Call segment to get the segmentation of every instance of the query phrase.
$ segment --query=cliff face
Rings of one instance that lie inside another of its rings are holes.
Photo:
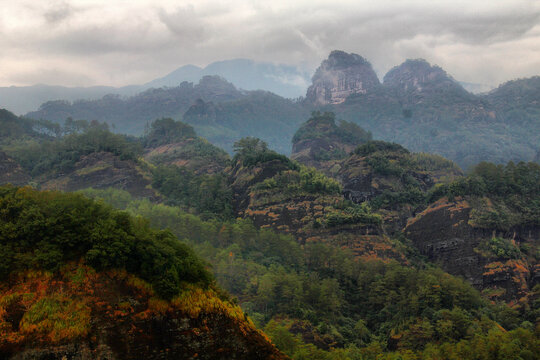
[[[463,276],[492,299],[499,299],[507,301],[524,301],[532,288],[540,281],[539,267],[536,259],[516,250],[531,247],[536,250],[540,241],[540,228],[536,227],[512,229],[506,232],[476,227],[471,219],[471,212],[474,208],[468,200],[460,199],[453,201],[443,198],[430,206],[424,211],[409,221],[404,230],[407,237],[411,239],[420,252],[432,261],[440,264],[444,270],[454,275]],[[495,240],[507,246],[506,251],[501,251],[502,246],[493,242],[495,237],[501,240]]]
[[[380,224],[380,218],[367,215],[361,219],[355,219],[344,209],[343,198],[339,191],[339,185],[333,180],[336,187],[334,192],[299,190],[298,185],[300,175],[298,170],[292,170],[279,161],[273,160],[251,167],[247,167],[237,163],[229,171],[231,178],[235,202],[235,211],[238,217],[251,218],[257,227],[273,229],[281,233],[293,235],[301,244],[322,242],[349,249],[357,256],[364,259],[393,259],[404,263],[408,260],[384,232]],[[290,186],[273,188],[266,185],[265,180],[270,183],[289,182]]]
[[[348,54],[342,51],[332,51],[327,59],[323,61],[321,65],[316,71],[312,80],[312,85],[308,88],[306,97],[309,102],[316,105],[337,104],[342,104],[350,94],[366,94],[372,91],[380,85],[379,81],[369,62],[357,54]]]
[[[143,171],[133,160],[123,160],[119,157],[111,153],[105,152],[96,152],[82,157],[75,165],[72,171],[60,174],[56,173],[37,180],[41,183],[41,187],[45,190],[58,190],[71,192],[91,187],[97,189],[105,189],[111,187],[127,191],[136,197],[141,197],[156,198],[158,194],[150,187],[151,181],[150,176]]]
[[[405,189],[406,185],[399,175],[389,174],[383,174],[374,169],[370,162],[368,157],[357,155],[352,155],[343,162],[342,167],[338,174],[338,177],[343,185],[343,193],[345,198],[357,203],[371,200],[386,191],[396,192]],[[436,180],[427,171],[418,171],[410,170],[407,174],[415,181],[421,190],[426,191],[435,184]],[[394,158],[390,154],[389,158]]]
[[[397,144],[375,141],[371,141],[359,147],[348,157],[340,163],[340,168],[336,175],[343,187],[343,197],[355,203],[361,203],[369,201],[383,213],[385,217],[384,225],[387,232],[394,233],[400,230],[405,224],[407,219],[423,208],[423,199],[427,191],[438,183],[450,181],[463,175],[462,171],[452,162],[436,155],[420,154],[414,154]]]
[[[428,93],[436,88],[445,89],[451,89],[460,90],[461,86],[457,82],[450,78],[444,70],[437,66],[432,66],[426,61],[421,58],[416,60],[407,60],[402,64],[390,70],[384,77],[384,85],[399,90],[403,93],[408,92],[419,93]]]
[[[501,162],[532,159],[537,150],[533,145],[539,142],[540,124],[537,120],[540,101],[537,81],[533,78],[499,89],[485,96],[479,96],[468,92],[440,67],[431,65],[423,59],[408,60],[386,73],[382,86],[378,81],[369,64],[358,55],[333,51],[328,59],[323,62],[313,78],[313,82],[306,94],[307,104],[333,111],[340,118],[358,124],[378,138],[399,143],[414,151],[440,154],[457,162],[462,168],[467,168],[481,161]]]
[[[12,286],[5,283],[0,283],[0,357],[7,359],[48,359],[52,360],[71,359],[275,359],[286,359],[253,324],[242,312],[239,307],[219,298],[213,291],[196,288],[188,288],[178,297],[170,301],[158,299],[144,282],[124,272],[118,271],[98,273],[80,264],[71,264],[63,269],[59,275],[37,272],[20,274]]]
[[[27,184],[30,180],[30,176],[28,176],[18,163],[6,155],[4,152],[0,151],[0,184],[6,184],[10,183],[14,185],[23,185]]]

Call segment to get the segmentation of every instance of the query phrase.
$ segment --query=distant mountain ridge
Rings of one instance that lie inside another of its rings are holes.
[[[39,84],[31,86],[20,86],[0,87],[0,108],[5,108],[19,115],[35,110],[47,101],[60,100],[74,101],[81,100],[97,100],[108,94],[118,95],[122,97],[133,96],[152,88],[177,87],[183,82],[197,83],[206,75],[219,75],[240,89],[249,90],[266,90],[287,98],[296,98],[304,95],[310,81],[311,71],[300,67],[262,62],[246,59],[232,59],[212,63],[203,68],[193,65],[185,65],[160,78],[138,85],[130,85],[122,87],[102,86],[80,87],[69,87]]]
[[[310,81],[310,72],[294,66],[286,65],[280,65],[263,62],[258,62],[248,59],[235,59],[229,60],[214,62],[203,68],[192,65],[183,66],[177,69],[163,77],[142,85],[147,88],[171,87],[176,86],[183,81],[197,82],[206,75],[219,75],[232,83],[238,88],[245,90],[264,90],[269,91],[286,98],[296,98],[304,95],[307,87]]]
[[[332,111],[340,119],[355,123],[373,134],[375,138],[399,143],[416,152],[430,152],[442,155],[456,162],[465,169],[481,161],[504,163],[508,161],[531,161],[536,155],[540,138],[540,77],[508,82],[486,94],[478,95],[469,92],[441,68],[422,59],[408,60],[388,72],[381,83],[369,62],[359,55],[334,50],[317,70],[307,91],[305,99],[287,99],[267,91],[247,91],[238,89],[233,83],[217,76],[204,76],[199,84],[184,82],[177,86],[148,90],[135,96],[123,99],[118,96],[107,96],[99,100],[69,102],[51,102],[43,104],[38,111],[27,114],[33,118],[61,122],[68,118],[106,121],[116,127],[116,131],[140,134],[147,123],[161,117],[169,117],[190,123],[201,136],[230,152],[234,142],[245,136],[259,137],[268,143],[270,148],[285,154],[290,153],[291,139],[301,123],[307,119],[312,111]],[[189,67],[177,70],[154,84],[163,85],[197,68]],[[213,66],[231,72],[240,71],[235,64],[224,62]],[[244,67],[249,75],[251,67],[252,62],[244,60]]]

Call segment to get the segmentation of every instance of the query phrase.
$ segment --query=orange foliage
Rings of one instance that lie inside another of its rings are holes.
[[[0,284],[0,350],[21,347],[28,343],[37,344],[63,344],[89,335],[94,323],[104,322],[109,323],[148,319],[171,312],[185,314],[192,318],[214,313],[223,314],[235,322],[243,334],[258,332],[250,319],[245,316],[240,307],[219,298],[212,289],[205,290],[193,286],[187,287],[181,295],[169,302],[156,297],[150,285],[123,270],[115,270],[99,273],[81,263],[70,263],[62,268],[58,276],[46,272],[30,271],[19,274],[17,278],[12,279],[17,285],[8,288],[7,284]],[[142,332],[133,323],[130,332]],[[206,325],[197,330],[205,332],[210,331]]]

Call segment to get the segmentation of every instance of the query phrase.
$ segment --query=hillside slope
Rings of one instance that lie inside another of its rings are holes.
[[[0,214],[0,251],[4,260],[0,270],[0,356],[10,359],[60,359],[71,358],[148,359],[178,358],[227,359],[285,359],[256,328],[252,322],[215,287],[211,276],[190,248],[180,242],[169,232],[150,229],[144,222],[77,195],[35,191],[28,188],[0,187],[0,203],[12,211]]]

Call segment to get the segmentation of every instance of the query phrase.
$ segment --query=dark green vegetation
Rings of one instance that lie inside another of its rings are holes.
[[[0,120],[3,130],[0,134],[0,145],[4,151],[16,160],[31,176],[38,176],[50,172],[65,172],[73,168],[74,164],[86,155],[101,152],[109,152],[124,160],[136,160],[142,153],[142,147],[137,139],[110,132],[108,125],[96,121],[74,120],[70,118],[66,119],[63,126],[45,121],[36,121],[18,117],[4,110],[0,110]]]
[[[163,118],[155,121],[151,124],[148,133],[144,138],[144,143],[145,147],[157,147],[162,145],[175,143],[186,139],[196,137],[195,130],[190,126],[181,122],[176,122],[172,119],[168,118]]]
[[[534,285],[529,267],[522,259],[534,259],[537,248],[533,242],[515,245],[505,233],[494,233],[473,249],[501,265],[496,268],[479,269],[496,277],[507,276],[503,261],[514,261],[513,268],[520,270],[526,294],[512,308],[484,291],[484,297],[466,281],[449,275],[420,255],[420,249],[400,231],[407,221],[442,197],[469,199],[473,208],[471,217],[486,233],[515,226],[538,226],[538,165],[521,163],[502,166],[482,162],[465,178],[456,164],[437,155],[411,152],[397,143],[370,140],[370,135],[354,125],[335,122],[333,114],[312,114],[341,140],[351,134],[349,144],[362,143],[339,161],[340,169],[334,179],[270,149],[265,141],[249,136],[234,142],[235,156],[213,172],[197,172],[198,166],[190,167],[191,152],[204,161],[215,156],[211,144],[201,154],[192,144],[200,140],[191,126],[165,118],[150,124],[144,138],[134,138],[110,133],[104,124],[69,121],[61,128],[63,136],[51,136],[40,142],[27,136],[9,138],[4,148],[38,178],[48,171],[60,175],[88,155],[110,154],[128,159],[143,171],[149,189],[160,193],[145,199],[117,189],[83,190],[84,195],[102,200],[90,201],[81,196],[37,192],[28,188],[5,188],[5,205],[0,213],[7,220],[2,233],[8,245],[0,250],[7,254],[3,277],[30,267],[55,270],[59,264],[82,258],[97,269],[124,268],[153,284],[162,297],[171,298],[187,283],[212,284],[212,278],[194,253],[210,263],[217,283],[237,298],[246,313],[271,335],[276,344],[294,359],[468,359],[532,359],[538,357],[538,325],[540,289]],[[299,141],[326,138],[304,126]],[[343,199],[347,191],[360,193],[365,198]],[[77,168],[81,177],[89,174],[89,169]],[[146,221],[152,226],[166,231],[150,230]],[[125,211],[113,210],[100,201]],[[128,176],[118,178],[120,186]],[[179,152],[166,152],[173,147]]]
[[[136,160],[142,153],[142,148],[138,142],[123,135],[114,134],[110,132],[105,124],[94,124],[96,125],[90,126],[81,133],[73,133],[60,138],[56,138],[39,142],[35,141],[25,141],[13,143],[13,145],[4,147],[6,152],[12,156],[32,175],[36,176],[50,172],[63,172],[71,170],[77,161],[79,161],[83,156],[99,152],[108,152],[113,154],[124,160]]]
[[[137,95],[130,97],[125,100],[116,95],[107,95],[97,100],[79,100],[72,102],[58,100],[43,103],[39,110],[28,114],[30,118],[50,120],[62,124],[67,117],[71,117],[75,119],[94,119],[114,125],[120,131],[130,134],[141,134],[148,123],[158,118],[167,117],[180,118],[185,111],[199,98],[205,99],[209,101],[226,101],[238,98],[242,95],[234,86],[223,79],[216,76],[204,76],[198,84],[184,82],[176,87],[147,90]]]
[[[301,248],[293,237],[254,227],[250,221],[204,221],[175,207],[152,204],[146,201],[135,201],[126,193],[111,190],[103,191],[89,190],[84,194],[103,199],[132,213],[148,218],[153,226],[170,229],[176,235],[194,247],[196,252],[211,262],[218,283],[237,297],[244,309],[273,339],[277,346],[294,358],[325,359],[341,359],[346,353],[349,358],[374,359],[384,352],[388,358],[415,359],[419,357],[439,359],[475,358],[485,356],[496,359],[517,359],[537,356],[538,339],[531,329],[538,314],[532,311],[522,314],[503,305],[490,305],[470,285],[435,268],[417,269],[392,262],[388,264],[378,261],[359,261],[347,251],[323,244],[309,244]],[[496,339],[498,344],[487,346]],[[497,323],[502,325],[508,332],[502,330]]]
[[[29,188],[18,188],[6,186],[0,188],[0,242],[0,255],[2,259],[0,266],[0,278],[3,282],[12,274],[29,269],[40,269],[56,271],[65,263],[82,259],[88,264],[99,270],[115,268],[124,269],[150,282],[161,297],[170,298],[181,292],[183,283],[195,283],[205,286],[211,284],[212,275],[206,270],[205,265],[188,246],[179,242],[171,232],[151,229],[145,221],[78,195],[36,191]]]
[[[356,146],[372,139],[371,133],[364,130],[354,123],[341,120],[336,125],[335,114],[330,112],[321,113],[320,110],[312,113],[311,117],[300,127],[293,137],[292,142],[297,143],[304,140],[314,140],[318,139],[330,142],[336,142],[345,145]],[[318,154],[319,158],[324,160],[326,158],[330,159],[332,156],[326,152]],[[347,154],[342,149],[342,159]]]
[[[158,118],[175,118],[193,126],[199,135],[203,136],[215,144],[230,152],[235,141],[247,136],[255,135],[272,144],[273,148],[283,153],[290,152],[290,140],[294,132],[309,112],[296,102],[265,91],[252,91],[245,93],[238,91],[234,86],[218,76],[204,76],[197,85],[185,82],[176,87],[157,89],[151,89],[124,100],[118,96],[108,95],[98,100],[82,100],[73,102],[55,101],[44,103],[39,110],[28,114],[31,119],[46,119],[56,123],[63,123],[67,117],[78,119],[96,119],[114,126],[116,130],[133,135],[141,135],[148,124]]]
[[[8,139],[26,137],[36,137],[50,135],[58,135],[60,132],[60,127],[58,124],[48,121],[42,120],[38,121],[22,117],[18,117],[12,113],[4,109],[0,109],[0,141],[4,142]]]
[[[538,87],[531,85],[539,83],[534,78],[503,85],[486,96],[480,96],[469,93],[439,67],[433,66],[422,60],[408,60],[387,73],[382,84],[364,93],[350,95],[343,104],[326,105],[325,109],[335,112],[340,118],[358,123],[365,129],[371,131],[376,138],[400,143],[412,151],[436,153],[454,161],[465,169],[483,160],[502,163],[512,160],[530,161],[535,151],[535,146],[540,140],[538,136],[540,128],[538,103],[533,101],[526,102],[516,101],[508,94],[510,87],[514,87],[514,94],[519,94],[521,100],[537,98]]]
[[[181,207],[186,210],[198,213],[204,218],[215,217],[226,219],[232,217],[232,193],[223,174],[211,175],[202,175],[198,176],[189,170],[175,166],[159,166],[153,170],[153,177],[152,186],[167,197],[167,203]]]
[[[290,100],[265,91],[253,91],[240,98],[232,101],[210,102],[204,98],[207,102],[203,101],[198,101],[187,110],[181,120],[194,126],[198,133],[216,145],[232,153],[234,143],[243,137],[254,136],[260,138],[270,144],[273,149],[281,153],[288,154],[290,150],[290,140],[299,125],[308,115],[309,111],[296,101]]]
[[[229,162],[229,157],[227,153],[221,149],[211,144],[205,139],[197,136],[193,127],[187,124],[167,118],[155,120],[148,128],[141,141],[145,149],[145,159],[152,163],[166,165],[174,164],[183,166],[190,170],[199,174],[220,172]]]
[[[313,168],[308,168],[303,166],[299,166],[291,171],[282,172],[271,178],[265,180],[255,186],[255,190],[263,191],[268,190],[273,190],[283,194],[287,194],[292,195],[300,193],[308,193],[322,195],[326,194],[331,195],[336,195],[340,194],[341,190],[340,184],[318,172]]]
[[[257,138],[247,137],[240,140],[234,144],[235,155],[233,161],[237,163],[240,162],[242,166],[250,168],[262,163],[269,162],[274,160],[282,164],[289,169],[294,170],[298,170],[299,166],[286,156],[269,149],[267,143]]]
[[[314,111],[309,119],[303,124],[300,127],[293,137],[292,142],[293,142],[291,158],[305,165],[315,167],[321,171],[328,175],[334,175],[338,168],[337,163],[346,157],[355,147],[372,139],[371,133],[364,130],[354,123],[340,120],[336,125],[335,114],[328,112],[322,113],[319,111]]]
[[[506,165],[498,165],[483,162],[474,167],[470,175],[447,184],[434,188],[430,195],[430,201],[435,200],[443,196],[454,198],[458,196],[475,198],[479,200],[475,204],[472,216],[475,226],[486,228],[494,228],[502,230],[508,230],[514,227],[540,225],[540,165],[531,162],[527,163],[522,162],[515,164],[511,162]],[[492,201],[489,203],[484,199],[488,198]]]
[[[351,171],[345,166],[341,173],[345,178],[354,175],[357,160],[362,167],[368,168],[367,172],[375,183],[376,188],[370,196],[369,200],[373,208],[395,208],[400,205],[409,204],[414,206],[427,205],[429,196],[427,191],[437,182],[447,182],[463,174],[455,163],[440,156],[426,153],[412,153],[399,144],[376,140],[368,142],[357,147],[345,164],[350,164]]]

